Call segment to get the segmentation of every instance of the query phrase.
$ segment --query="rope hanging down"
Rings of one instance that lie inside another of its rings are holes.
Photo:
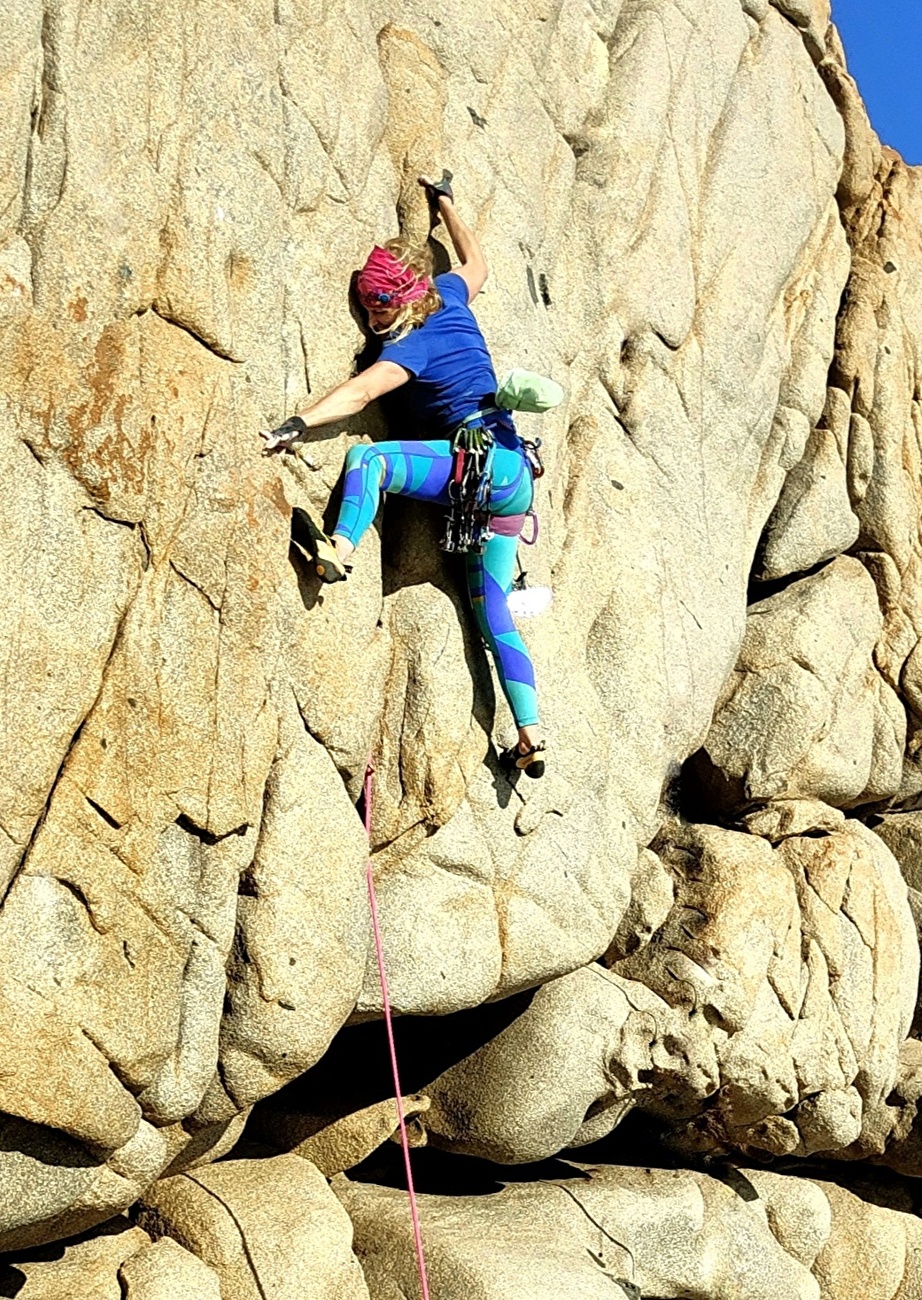
[[[402,1095],[392,1021],[388,988],[370,854],[373,783],[373,764],[369,761],[365,774],[364,801],[365,828],[369,843],[369,856],[366,867],[366,875],[376,953],[397,1109],[406,1176],[422,1300],[430,1300],[417,1203],[412,1174],[409,1143],[402,1103]]]

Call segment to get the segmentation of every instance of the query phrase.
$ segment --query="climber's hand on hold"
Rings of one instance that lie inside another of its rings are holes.
[[[453,204],[454,198],[451,185],[452,173],[445,168],[441,180],[436,181],[424,176],[418,177],[418,183],[424,188],[430,207],[430,213],[433,227],[440,220],[441,202],[444,199]]]
[[[307,424],[298,416],[293,416],[273,430],[260,430],[260,436],[266,440],[263,449],[263,455],[269,455],[282,451],[290,450],[293,444],[307,433]]]

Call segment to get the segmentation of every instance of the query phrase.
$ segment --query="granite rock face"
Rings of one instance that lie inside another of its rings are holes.
[[[222,1300],[219,1279],[216,1273],[193,1254],[167,1236],[143,1248],[125,1262],[120,1269],[119,1277],[126,1300],[169,1300],[180,1295],[189,1300]]]
[[[434,1288],[449,1300],[500,1300],[511,1295],[528,1300],[564,1295],[571,1300],[606,1300],[615,1294],[696,1300],[848,1300],[910,1300],[922,1286],[922,1226],[915,1215],[867,1203],[839,1186],[757,1170],[727,1170],[724,1180],[685,1171],[577,1166],[553,1181],[508,1186],[492,1196],[422,1196],[421,1213],[429,1228],[429,1269]],[[391,1300],[414,1291],[415,1265],[407,1219],[396,1191],[343,1182],[336,1189],[356,1222],[356,1248],[364,1266],[373,1300]]]
[[[169,1236],[152,1239],[142,1228],[120,1216],[61,1246],[46,1247],[19,1254],[0,1267],[0,1285],[9,1296],[21,1296],[27,1300],[181,1300],[223,1300],[218,1274],[188,1249]]]
[[[160,1180],[140,1202],[138,1221],[157,1241],[172,1238],[190,1250],[218,1275],[222,1300],[368,1300],[362,1270],[351,1251],[352,1224],[316,1167],[298,1155],[281,1155],[271,1159],[223,1161],[194,1172]]]
[[[826,0],[700,0],[693,18],[669,0],[460,0],[236,5],[226,0],[113,0],[89,18],[77,0],[0,0],[0,561],[4,658],[0,729],[0,1249],[24,1252],[89,1231],[140,1201],[153,1212],[221,1178],[250,1108],[313,1069],[343,1026],[381,1014],[363,879],[368,848],[356,807],[369,754],[376,764],[371,846],[394,1009],[426,1020],[534,990],[524,1014],[413,1084],[419,1123],[440,1147],[521,1163],[603,1137],[633,1108],[662,1121],[678,1149],[739,1159],[871,1159],[920,1175],[917,843],[922,791],[922,245],[922,176],[878,142],[848,71]],[[566,387],[564,405],[519,427],[543,437],[548,471],[537,488],[543,530],[528,571],[556,600],[522,631],[534,656],[552,761],[544,781],[508,783],[494,758],[512,723],[468,616],[457,572],[438,550],[436,512],[393,500],[360,546],[350,582],[322,591],[289,538],[293,504],[330,518],[345,450],[388,431],[380,411],[318,432],[298,456],[264,460],[257,433],[349,375],[363,339],[348,298],[349,278],[375,240],[429,229],[416,175],[448,163],[492,271],[476,309],[498,365],[545,369]],[[766,1276],[784,1265],[793,1295],[849,1297],[847,1276],[779,1236],[787,1190],[747,1230]],[[349,1167],[393,1131],[389,1110],[347,1114],[272,1135],[285,1152],[318,1138],[328,1173]],[[159,1270],[196,1268],[161,1246],[105,1268],[105,1284],[154,1295]],[[229,1228],[215,1257],[196,1236],[194,1253],[243,1296],[254,1290]],[[254,1240],[272,1241],[273,1211],[249,1185],[281,1164],[237,1170]],[[275,1157],[323,1203],[322,1176],[296,1154]],[[363,1295],[345,1231],[336,1231],[344,1278]],[[695,1294],[736,1294],[707,1264]],[[538,1224],[543,1192],[523,1194],[514,1214]],[[389,1215],[387,1195],[359,1192],[363,1216]],[[398,1285],[375,1263],[368,1282],[383,1297]],[[262,1288],[300,1285],[296,1263]],[[682,1198],[703,1198],[704,1176],[688,1175]],[[887,1298],[920,1288],[907,1272]]]
[[[806,1156],[819,1151],[852,1157],[875,1154],[904,1118],[890,1096],[904,1073],[901,1050],[914,1020],[919,973],[918,935],[897,863],[875,835],[856,822],[839,831],[785,838],[774,851],[764,838],[688,824],[661,845],[662,858],[675,875],[675,902],[650,941],[606,970],[595,964],[542,987],[526,1010],[495,1038],[437,1078],[427,1091],[434,1102],[425,1124],[437,1144],[501,1162],[535,1161],[604,1136],[635,1106],[670,1122],[680,1143],[691,1151]]]
[[[713,806],[731,812],[773,799],[817,799],[841,808],[870,803],[895,791],[900,781],[906,734],[904,712],[899,699],[876,672],[872,656],[883,627],[875,585],[866,568],[854,557],[840,556],[811,576],[799,579],[780,592],[749,607],[746,633],[736,666],[727,683],[700,759],[702,782]]]
[[[439,1295],[494,1300],[512,1294],[525,1300],[540,1300],[557,1293],[578,1300],[603,1300],[616,1294],[646,1294],[702,1300],[734,1300],[745,1293],[752,1300],[772,1300],[780,1294],[801,1300],[814,1300],[820,1293],[807,1267],[784,1253],[765,1220],[731,1190],[706,1176],[610,1168],[548,1184],[514,1185],[493,1196],[477,1198],[422,1197],[421,1211],[428,1228],[429,1272]],[[356,1224],[356,1246],[375,1298],[411,1293],[415,1263],[403,1221],[403,1208],[395,1193],[354,1184],[339,1191]]]

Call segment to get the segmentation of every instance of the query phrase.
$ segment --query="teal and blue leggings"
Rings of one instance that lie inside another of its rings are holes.
[[[334,532],[356,545],[374,520],[382,491],[449,506],[448,487],[454,462],[449,440],[432,441],[390,441],[352,447],[347,455],[343,502]],[[512,586],[518,539],[497,534],[487,544],[483,554],[466,553],[468,590],[479,629],[493,657],[500,681],[518,727],[534,725],[538,722],[534,669],[527,649],[514,624],[506,598]],[[498,516],[519,515],[530,510],[533,496],[532,474],[522,450],[496,443],[493,451],[491,512]]]

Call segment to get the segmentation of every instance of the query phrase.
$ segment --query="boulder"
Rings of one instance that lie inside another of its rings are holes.
[[[121,1216],[109,1220],[92,1231],[64,1243],[3,1256],[0,1266],[0,1293],[23,1300],[113,1300],[123,1300],[125,1293],[120,1281],[120,1271],[125,1263],[151,1247],[147,1233]],[[190,1300],[198,1300],[194,1293],[190,1293]]]
[[[362,1271],[351,1250],[352,1229],[348,1219],[318,1169],[297,1155],[281,1155],[266,1159],[228,1160],[157,1182],[142,1198],[137,1212],[138,1222],[156,1239],[170,1236],[210,1267],[219,1279],[222,1300],[368,1300]]]
[[[813,831],[831,832],[845,830],[845,816],[843,812],[817,800],[803,799],[774,800],[759,807],[742,818],[742,822],[751,833],[766,839],[775,844],[792,836],[800,836]]]
[[[538,991],[525,1011],[487,1044],[444,1072],[425,1091],[433,1103],[425,1121],[430,1142],[506,1164],[541,1160],[569,1146],[591,1142],[611,1131],[635,1105],[655,1105],[657,1096],[669,1093],[693,1109],[716,1091],[720,1080],[710,1038],[642,983],[618,977],[596,964],[547,984]]]
[[[683,1171],[569,1164],[543,1182],[507,1184],[501,1191],[485,1196],[420,1196],[419,1201],[429,1278],[433,1293],[448,1300],[543,1300],[552,1293],[579,1300],[604,1300],[616,1294],[695,1300],[857,1300],[912,1300],[922,1289],[922,1229],[914,1213],[873,1203],[836,1184],[727,1165],[718,1176]],[[416,1268],[409,1217],[401,1192],[337,1179],[336,1189],[356,1224],[356,1244],[374,1300],[416,1293]]]
[[[290,1151],[309,1161],[328,1177],[350,1169],[363,1161],[389,1139],[400,1141],[399,1119],[395,1101],[389,1098],[338,1118],[322,1115],[306,1114],[287,1105],[284,1099],[269,1098],[259,1107],[254,1116],[251,1135],[281,1152]],[[424,1145],[427,1139],[424,1119],[431,1105],[430,1097],[415,1094],[401,1098],[401,1109],[410,1145]]]
[[[168,1160],[168,1145],[160,1132],[144,1122],[125,1145],[109,1154],[109,1159],[58,1131],[7,1116],[0,1118],[0,1251],[20,1249],[84,1232],[129,1208],[144,1188],[156,1179]]]
[[[784,1249],[774,1236],[757,1193],[741,1172],[738,1191],[734,1183],[683,1171],[574,1166],[542,1183],[514,1183],[487,1197],[423,1195],[418,1199],[431,1293],[451,1300],[540,1300],[555,1294],[574,1300],[607,1300],[617,1294],[698,1300],[776,1300],[780,1294],[795,1300],[819,1300],[821,1292],[807,1265]],[[416,1266],[405,1194],[385,1188],[340,1181],[335,1186],[356,1227],[356,1246],[374,1300],[417,1293]],[[822,1217],[813,1229],[817,1248],[824,1239]]]
[[[906,1117],[890,1095],[905,1073],[904,1045],[914,1020],[919,973],[919,947],[916,926],[898,866],[884,844],[862,824],[843,821],[838,830],[787,836],[774,851],[767,840],[707,826],[675,826],[659,847],[675,881],[675,903],[648,943],[604,969],[594,965],[544,986],[502,1032],[439,1075],[424,1091],[433,1101],[425,1123],[436,1145],[506,1163],[535,1161],[606,1135],[636,1106],[665,1120],[676,1145],[698,1152],[741,1150],[780,1156],[823,1154],[853,1159],[881,1154],[903,1136]]]
[[[832,433],[824,429],[817,429],[811,434],[803,458],[788,474],[778,502],[766,527],[755,569],[755,576],[761,581],[772,580],[807,571],[849,549],[858,537],[859,523],[851,508],[842,454]]]
[[[123,1263],[119,1271],[119,1278],[125,1300],[174,1300],[181,1295],[184,1300],[222,1300],[219,1280],[216,1273],[170,1237],[164,1237],[151,1244],[143,1247]]]
[[[860,561],[844,556],[749,608],[745,636],[737,664],[727,683],[696,767],[706,793],[717,806],[728,810],[776,799],[814,798],[839,807],[859,803],[870,782],[875,744],[875,671],[872,654],[882,626],[874,583]]]
[[[888,814],[874,820],[874,832],[882,839],[898,862],[904,878],[909,886],[917,891],[922,889],[922,812],[909,812]]]

